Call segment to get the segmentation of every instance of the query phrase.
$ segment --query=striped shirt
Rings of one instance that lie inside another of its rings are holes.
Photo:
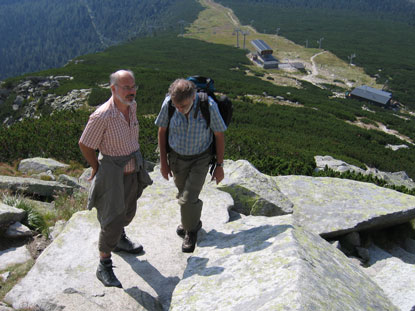
[[[86,146],[95,150],[98,149],[102,154],[112,156],[123,156],[128,155],[136,151],[140,148],[138,141],[139,135],[139,126],[136,114],[136,104],[130,106],[129,113],[129,124],[115,105],[112,96],[107,102],[102,105],[93,113],[92,113],[79,141]],[[135,160],[131,159],[124,168],[124,173],[129,173],[135,171]]]
[[[198,95],[188,116],[188,118],[176,109],[170,121],[168,142],[172,149],[179,154],[184,155],[195,155],[206,151],[213,141],[213,136],[212,132],[223,132],[226,130],[226,126],[220,114],[217,104],[213,99],[209,97],[210,128],[207,128],[207,124],[202,114],[200,108],[195,119],[194,117],[194,113],[199,103]],[[168,103],[171,97],[167,96],[164,101],[160,112],[155,122],[158,127],[168,127]]]

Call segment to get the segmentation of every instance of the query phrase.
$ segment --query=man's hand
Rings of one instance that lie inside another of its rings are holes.
[[[224,171],[222,166],[216,166],[214,171],[212,177],[211,181],[215,180],[217,185],[218,184],[224,179]]]
[[[98,168],[93,169],[95,168],[92,168],[92,172],[90,177],[86,180],[91,181],[92,181],[92,180],[95,176],[98,170],[99,166],[96,167]]]
[[[169,176],[172,177],[172,173],[170,167],[167,162],[160,165],[160,171],[164,179],[169,180]]]

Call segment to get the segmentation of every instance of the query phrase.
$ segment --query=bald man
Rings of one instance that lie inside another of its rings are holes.
[[[97,109],[90,117],[85,129],[79,141],[81,152],[93,170],[90,179],[92,183],[88,200],[88,209],[96,207],[98,217],[101,227],[98,244],[100,260],[96,274],[97,278],[106,286],[122,287],[121,283],[114,274],[111,257],[111,251],[123,251],[136,254],[143,252],[143,247],[138,243],[134,243],[127,237],[124,229],[132,220],[135,215],[137,206],[137,200],[145,186],[141,184],[137,174],[143,167],[143,161],[138,140],[139,136],[139,126],[136,114],[137,107],[135,99],[137,89],[133,72],[126,70],[120,70],[110,75],[111,98]],[[96,149],[101,153],[97,156]]]

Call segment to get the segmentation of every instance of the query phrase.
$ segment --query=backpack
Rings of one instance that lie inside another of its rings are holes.
[[[197,92],[200,101],[198,106],[194,113],[194,117],[195,119],[200,108],[202,115],[206,122],[208,129],[210,126],[210,114],[209,110],[208,95],[217,103],[219,111],[224,122],[227,127],[230,123],[232,118],[233,106],[231,100],[225,95],[223,95],[218,98],[215,96],[214,79],[198,76],[191,76],[186,79],[196,84]],[[168,136],[166,140],[167,144],[166,148],[167,152],[172,151],[168,143],[168,137],[170,121],[176,109],[172,104],[170,99],[168,106],[168,123],[166,135]],[[211,146],[212,154],[216,155],[216,147],[215,140],[214,138]]]

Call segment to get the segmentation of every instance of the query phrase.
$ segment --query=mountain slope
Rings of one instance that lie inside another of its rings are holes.
[[[220,3],[233,9],[235,13],[244,25],[251,25],[259,31],[274,34],[278,31],[279,35],[287,38],[298,44],[312,48],[320,46],[317,41],[323,38],[321,47],[332,52],[345,61],[350,62],[350,56],[354,54],[353,63],[362,68],[381,84],[386,84],[393,93],[395,99],[410,107],[415,109],[415,53],[415,30],[414,25],[415,5],[403,0],[397,1],[382,0],[372,1],[307,1],[297,0],[293,1],[277,0],[252,1],[245,0],[219,0]]]
[[[44,0],[11,0],[0,3],[0,31],[2,38],[0,45],[0,79],[21,74],[64,65],[69,60],[77,56],[102,50],[111,45],[119,43],[138,36],[148,35],[160,31],[171,30],[178,31],[179,26],[177,22],[181,20],[194,20],[200,7],[195,1],[189,0],[131,0],[119,1],[111,0],[103,2],[96,0],[58,0],[54,1]]]

